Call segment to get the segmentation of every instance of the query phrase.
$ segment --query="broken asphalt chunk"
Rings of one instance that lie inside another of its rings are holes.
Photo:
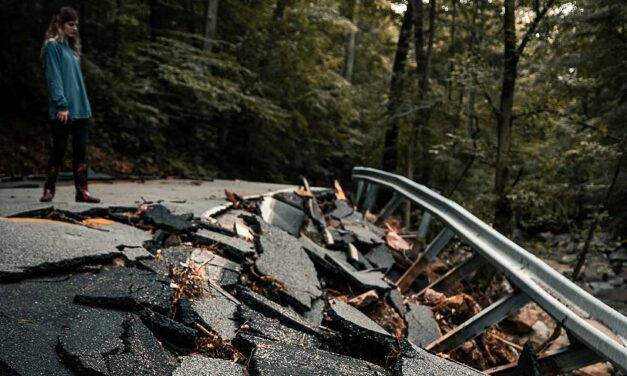
[[[349,305],[337,300],[332,300],[327,312],[334,323],[343,331],[347,332],[365,340],[378,343],[388,347],[394,344],[397,339],[393,336],[359,310]]]
[[[167,313],[170,307],[172,290],[169,279],[159,276],[151,272],[133,268],[115,267],[97,274],[85,289],[74,297],[74,302],[85,305],[130,310],[136,310],[146,307],[161,313]]]
[[[321,289],[316,270],[314,265],[303,249],[300,242],[294,237],[277,227],[271,226],[268,230],[259,236],[257,244],[260,254],[255,263],[255,267],[261,274],[272,277],[285,285],[285,290],[281,292],[298,310],[305,311],[311,309],[311,301],[321,296]]]
[[[411,302],[409,305],[409,310],[404,317],[407,324],[407,339],[412,343],[420,347],[423,347],[440,338],[441,334],[433,313],[430,308],[430,307]]]
[[[202,295],[190,300],[192,308],[200,320],[203,326],[214,331],[223,339],[232,340],[236,335],[237,330],[239,326],[235,320],[235,313],[237,309],[238,302],[226,292],[209,285],[205,289],[205,293]]]
[[[299,210],[304,211],[305,209],[304,202],[305,204],[305,198],[293,192],[279,192],[271,196],[274,198],[285,203],[290,205]]]
[[[139,247],[150,237],[147,233],[136,228],[116,223],[106,226],[108,233],[77,225],[60,222],[0,222],[0,253],[0,281],[18,280],[31,276],[70,270],[82,264],[91,264],[104,263],[121,256],[125,257],[126,252],[119,250],[130,247]]]
[[[250,362],[251,373],[260,376],[289,376],[293,375],[314,376],[347,376],[370,375],[390,375],[385,369],[365,361],[317,349],[305,349],[301,347],[289,344],[267,341],[259,341]]]
[[[395,261],[389,249],[386,244],[380,244],[365,255],[365,258],[369,260],[372,264],[379,268],[382,268],[387,271],[394,265]]]
[[[240,365],[225,359],[212,358],[198,355],[182,357],[182,361],[178,368],[174,372],[171,376],[240,376],[244,375],[244,368]]]
[[[20,321],[12,319],[0,313],[0,375],[14,376],[29,375],[72,376],[73,372],[59,362],[58,356],[54,350],[56,342],[56,334],[39,331],[38,326],[31,323],[21,322],[25,320],[20,317]]]
[[[346,201],[339,200],[335,200],[334,205],[335,207],[333,211],[328,214],[334,218],[339,220],[346,219],[358,221],[362,216],[356,213],[355,209],[349,205]]]
[[[197,331],[181,323],[170,319],[163,315],[153,311],[146,310],[141,313],[141,318],[144,324],[165,344],[172,349],[180,353],[186,354],[195,350],[197,345]]]
[[[391,306],[403,317],[404,317],[408,310],[404,303],[404,299],[402,294],[398,288],[394,288],[389,291],[388,296],[389,301]]]
[[[266,316],[252,309],[245,305],[238,306],[236,316],[241,323],[246,325],[246,330],[243,330],[238,333],[234,343],[236,345],[246,353],[250,353],[255,346],[268,340],[275,341],[280,343],[291,344],[299,347],[312,349],[315,348],[326,348],[326,343],[317,337],[307,333],[284,326],[277,320]]]
[[[221,250],[229,257],[239,261],[245,258],[254,256],[255,252],[254,245],[236,237],[232,237],[204,229],[202,229],[192,235],[198,243],[204,245],[209,245],[218,244],[220,250]]]
[[[242,268],[240,265],[205,249],[198,248],[193,250],[190,257],[192,261],[198,264],[204,265],[205,269],[204,279],[223,287],[233,287],[238,283]]]
[[[304,249],[314,263],[323,269],[329,272],[337,272],[337,267],[333,265],[333,264],[326,260],[325,256],[331,251],[317,244],[309,238],[303,235],[299,239]]]
[[[64,363],[81,375],[164,375],[171,374],[176,364],[172,356],[167,353],[148,329],[143,325],[138,317],[130,313],[105,310],[94,310],[88,315],[81,315],[69,324],[67,329],[58,336],[58,348]]]
[[[361,243],[365,245],[377,245],[383,243],[383,239],[380,235],[375,233],[371,231],[369,227],[359,224],[348,224],[343,222],[344,229],[352,233],[357,242]]]
[[[272,197],[264,197],[259,206],[263,220],[269,224],[277,227],[289,233],[294,236],[298,236],[304,220],[305,215],[304,211],[282,201],[280,201]]]
[[[485,375],[485,374],[470,367],[460,364],[456,362],[443,359],[422,349],[417,349],[412,353],[410,357],[404,356],[398,359],[394,370],[396,376],[421,376],[425,375],[436,376],[462,376]]]
[[[319,329],[298,314],[290,309],[282,306],[260,295],[245,287],[238,286],[237,293],[239,300],[258,312],[260,312],[269,318],[276,319],[282,324],[288,327],[311,334],[316,335],[320,334]]]
[[[317,326],[321,325],[324,318],[325,300],[321,298],[313,301],[311,309],[304,314],[305,318],[312,324],[317,327]]]
[[[344,276],[352,283],[363,290],[375,289],[382,292],[390,289],[394,286],[384,279],[384,274],[379,271],[371,270],[358,271],[352,266],[335,254],[325,254],[325,259],[335,266],[340,274]]]
[[[185,214],[180,215],[172,214],[169,209],[162,205],[151,205],[144,214],[143,218],[146,223],[153,226],[158,229],[161,229],[172,232],[184,232],[192,229],[192,221],[193,215]]]

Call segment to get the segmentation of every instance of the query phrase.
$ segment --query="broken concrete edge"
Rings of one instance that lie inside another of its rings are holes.
[[[171,319],[164,315],[149,309],[146,309],[140,312],[140,317],[143,323],[153,332],[155,336],[170,348],[181,354],[188,354],[194,351],[198,344],[198,334],[197,330],[191,328],[182,323]]]
[[[312,325],[296,313],[289,310],[289,308],[284,307],[273,301],[243,286],[239,285],[237,287],[237,295],[241,301],[251,308],[261,313],[267,317],[279,320],[280,323],[293,329],[317,336],[321,336],[320,330]]]
[[[59,262],[48,262],[39,264],[35,267],[28,267],[20,271],[11,272],[5,271],[0,271],[0,283],[10,282],[18,282],[22,280],[27,279],[45,276],[53,274],[60,274],[74,271],[80,266],[92,264],[105,264],[110,262],[117,258],[122,257],[129,261],[134,262],[126,258],[123,251],[114,251],[109,253],[75,258],[69,259],[65,259]]]
[[[207,210],[202,214],[200,218],[201,222],[211,223],[211,219],[216,217],[222,214],[232,208],[233,204],[234,203],[228,202],[227,203],[220,205],[214,207]],[[251,195],[242,197],[246,200],[256,200],[261,199],[265,197],[271,197],[278,193],[290,193],[299,187],[295,186],[291,188],[287,188],[266,193],[259,195]],[[330,188],[318,187],[313,187],[311,191],[321,192],[328,191]]]

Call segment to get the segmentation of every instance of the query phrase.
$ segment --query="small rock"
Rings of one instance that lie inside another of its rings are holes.
[[[441,335],[441,333],[432,311],[429,307],[415,303],[409,303],[409,310],[405,317],[407,324],[407,339],[414,344],[420,347],[423,347],[438,339]]]
[[[367,306],[379,300],[379,296],[375,290],[369,290],[369,291],[353,297],[348,300],[349,304],[357,308],[362,308]]]

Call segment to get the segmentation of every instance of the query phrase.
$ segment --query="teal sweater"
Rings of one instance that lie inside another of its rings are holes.
[[[69,119],[86,119],[90,118],[92,114],[78,58],[66,42],[51,39],[46,43],[44,54],[45,73],[48,90],[48,110],[51,121],[55,119],[58,111],[69,111]]]

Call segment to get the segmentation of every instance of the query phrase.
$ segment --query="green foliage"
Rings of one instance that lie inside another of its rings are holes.
[[[356,10],[353,1],[287,1],[282,17],[274,18],[277,1],[220,0],[216,41],[211,51],[203,50],[207,1],[180,0],[108,0],[95,2],[69,1],[80,12],[84,52],[82,63],[94,112],[90,140],[103,156],[91,156],[96,169],[122,173],[223,177],[293,182],[303,173],[314,183],[327,183],[331,177],[347,178],[353,165],[380,166],[385,125],[393,119],[400,123],[399,155],[406,155],[409,129],[425,104],[433,110],[427,126],[432,140],[427,146],[434,173],[431,186],[460,202],[487,221],[491,222],[497,133],[495,126],[502,80],[503,54],[502,1],[438,1],[428,98],[419,104],[413,41],[396,112],[386,114],[392,67],[402,16],[390,7],[400,1],[362,0]],[[623,169],[614,185],[609,208],[603,206],[622,151],[619,140],[625,135],[627,112],[627,3],[609,0],[558,1],[538,27],[520,59],[515,95],[509,191],[517,225],[526,230],[585,228],[585,222],[609,209],[609,221],[617,228],[626,215],[627,180]],[[0,105],[0,111],[12,120],[3,139],[7,155],[23,158],[24,140],[41,135],[37,149],[42,155],[46,90],[39,55],[44,32],[54,10],[67,2],[0,0],[0,33],[6,36],[0,60],[0,85],[15,92]],[[517,2],[519,42],[533,18],[533,1]],[[354,72],[350,82],[343,77],[349,32],[357,31]],[[0,165],[1,173],[15,173],[15,163],[10,159]],[[14,124],[32,123],[30,130]],[[420,167],[421,150],[413,164]],[[401,172],[408,161],[401,157]],[[24,167],[23,173],[33,172],[31,167]]]

